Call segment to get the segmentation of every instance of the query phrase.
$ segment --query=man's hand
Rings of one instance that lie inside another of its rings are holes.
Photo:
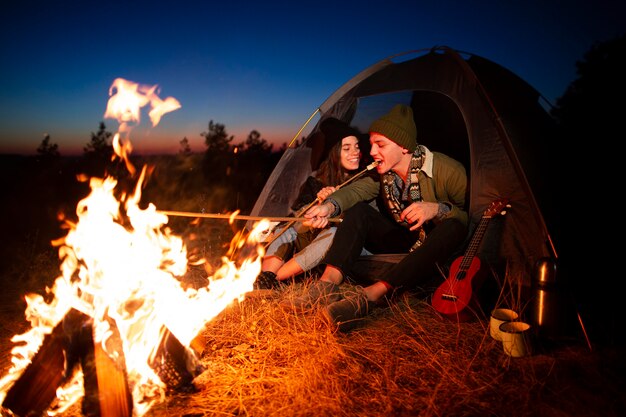
[[[414,202],[402,211],[400,216],[401,220],[405,220],[410,226],[410,230],[413,231],[418,229],[427,221],[433,219],[437,215],[439,207],[439,203],[425,202]]]
[[[328,221],[329,216],[334,212],[335,208],[333,204],[329,202],[317,205],[316,205],[309,209],[304,215],[304,217],[311,220],[307,220],[303,223],[304,225],[316,228],[323,228],[327,226],[329,222]]]

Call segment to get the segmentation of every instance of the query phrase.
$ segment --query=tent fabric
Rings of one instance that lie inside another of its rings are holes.
[[[371,122],[388,111],[395,103],[409,104],[413,109],[418,130],[418,142],[432,150],[446,153],[465,164],[469,178],[468,207],[471,221],[468,242],[475,226],[491,203],[502,198],[510,199],[510,206],[505,215],[492,218],[487,232],[482,240],[478,256],[491,264],[505,264],[504,272],[510,279],[528,285],[537,262],[542,258],[554,258],[558,255],[546,221],[546,214],[551,214],[550,191],[554,185],[549,174],[555,152],[554,122],[541,104],[542,95],[510,71],[484,58],[443,46],[421,51],[422,55],[400,62],[386,59],[363,71],[343,85],[319,107],[320,120],[299,146],[287,150],[268,180],[251,213],[256,216],[285,216],[297,194],[301,182],[317,168],[312,157],[312,143],[319,139],[319,123],[326,117],[338,118],[366,132]]]

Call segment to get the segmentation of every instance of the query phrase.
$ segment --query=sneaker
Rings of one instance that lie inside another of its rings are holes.
[[[344,299],[328,305],[322,312],[325,319],[329,324],[335,326],[342,332],[346,332],[357,326],[362,318],[369,314],[377,303],[368,300],[363,287],[357,286],[354,292]]]
[[[280,285],[280,284],[276,277],[276,274],[270,271],[262,271],[257,277],[253,285],[253,290],[270,290],[274,289]]]
[[[318,280],[307,287],[303,294],[299,297],[283,300],[280,304],[283,308],[298,312],[305,312],[311,310],[314,306],[319,304],[324,305],[330,304],[340,300],[341,298],[340,287],[333,283]]]

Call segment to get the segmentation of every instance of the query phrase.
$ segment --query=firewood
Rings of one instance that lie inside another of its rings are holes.
[[[163,334],[161,341],[153,360],[150,365],[161,379],[170,389],[180,391],[193,391],[195,388],[192,383],[193,379],[205,370],[193,350],[185,347],[180,342],[170,331],[166,329]]]
[[[36,415],[42,414],[50,405],[56,397],[56,391],[66,380],[70,373],[70,369],[76,362],[73,358],[79,357],[76,353],[71,351],[71,334],[67,333],[68,328],[74,329],[78,322],[82,323],[88,317],[75,310],[71,310],[53,330],[50,334],[46,335],[42,344],[30,363],[8,391],[2,406],[19,416]]]
[[[97,376],[98,394],[100,409],[102,417],[131,417],[133,402],[126,375],[126,371],[122,354],[122,360],[114,360],[106,353],[100,344],[95,344],[95,360]]]

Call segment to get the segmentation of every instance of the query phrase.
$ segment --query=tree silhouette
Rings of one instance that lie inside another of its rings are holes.
[[[114,150],[111,141],[113,134],[106,130],[105,122],[100,122],[98,131],[96,133],[92,132],[90,142],[83,148],[86,166],[85,169],[89,175],[103,175],[105,171],[113,172],[118,170],[112,160],[113,158]]]
[[[626,94],[626,35],[624,34],[610,40],[593,44],[583,57],[583,59],[576,62],[577,78],[572,81],[551,112],[558,125],[558,136],[559,151],[564,160],[573,164],[572,169],[585,166],[589,162],[589,149],[601,143],[614,143],[626,137],[626,131],[623,120],[624,114],[623,105],[615,105],[616,99],[618,103]],[[581,190],[580,181],[573,179],[571,170],[559,169],[562,176],[560,183],[564,198],[570,198],[575,195],[580,195]],[[602,163],[608,162],[607,158],[618,156],[620,152],[603,153]],[[578,239],[573,235],[570,239],[563,239],[567,242],[574,242]],[[584,176],[581,170],[579,175]],[[573,231],[567,228],[567,232]]]
[[[244,152],[266,153],[268,154],[272,152],[273,145],[268,143],[261,135],[257,130],[252,130],[249,134],[247,138],[242,147]]]
[[[203,173],[211,193],[214,197],[212,203],[217,211],[224,212],[231,212],[237,209],[246,212],[250,210],[282,153],[273,152],[273,145],[267,142],[257,130],[252,130],[244,142],[233,146],[234,136],[228,134],[224,125],[210,120],[207,131],[200,133],[205,139],[206,150],[203,159]]]
[[[226,130],[225,125],[213,122],[213,120],[210,120],[207,131],[200,133],[205,139],[206,149],[203,162],[203,171],[209,183],[217,184],[218,183],[222,186],[227,186],[226,182],[233,160],[233,154],[230,143],[234,140],[234,136],[228,134]]]
[[[626,334],[618,330],[621,326],[620,292],[606,290],[614,285],[619,278],[613,269],[608,270],[609,260],[619,258],[618,247],[610,244],[585,244],[593,242],[598,243],[607,241],[603,226],[594,227],[592,219],[607,220],[613,206],[609,199],[599,204],[593,203],[594,197],[604,196],[609,183],[613,181],[610,196],[619,191],[621,152],[603,147],[616,147],[626,136],[623,120],[624,106],[618,104],[626,94],[626,34],[607,41],[595,43],[576,65],[578,76],[568,87],[551,113],[558,122],[560,151],[566,164],[559,164],[561,176],[559,189],[553,190],[561,195],[561,211],[566,206],[583,208],[584,203],[591,203],[590,207],[598,206],[598,210],[573,209],[577,212],[594,212],[589,221],[582,221],[579,225],[568,221],[562,232],[561,271],[573,288],[574,297],[581,307],[579,311],[584,320],[591,339],[622,343],[626,342]],[[602,283],[597,285],[589,280],[593,277],[601,277]]]
[[[578,76],[568,87],[563,96],[558,99],[555,107],[551,113],[555,117],[561,128],[565,139],[571,141],[575,139],[583,141],[587,143],[610,138],[624,138],[623,107],[612,104],[626,95],[626,81],[624,77],[626,73],[626,33],[613,39],[603,42],[596,42],[584,56],[582,60],[576,62]]]
[[[213,120],[209,120],[208,131],[202,132],[201,134],[205,139],[205,144],[207,148],[207,153],[214,152],[229,152],[230,148],[230,144],[234,138],[234,136],[229,136],[226,131],[225,125],[213,122]]]
[[[84,153],[89,154],[98,155],[106,158],[110,158],[113,153],[113,147],[111,143],[111,138],[113,135],[112,133],[107,131],[106,127],[104,122],[100,122],[98,131],[95,133],[91,132],[91,139],[89,143],[84,147]]]
[[[245,142],[238,145],[232,172],[232,180],[236,185],[234,191],[236,194],[236,208],[247,211],[251,209],[277,162],[278,156],[273,153],[273,145],[268,143],[257,130],[252,130],[249,134]]]
[[[192,153],[189,143],[189,140],[185,137],[179,142],[180,146],[179,154],[184,155],[191,155]]]
[[[56,158],[60,157],[60,153],[58,149],[58,144],[55,143],[51,144],[50,141],[50,135],[45,133],[45,136],[41,143],[37,149],[37,154],[41,156],[43,159],[47,159]]]

